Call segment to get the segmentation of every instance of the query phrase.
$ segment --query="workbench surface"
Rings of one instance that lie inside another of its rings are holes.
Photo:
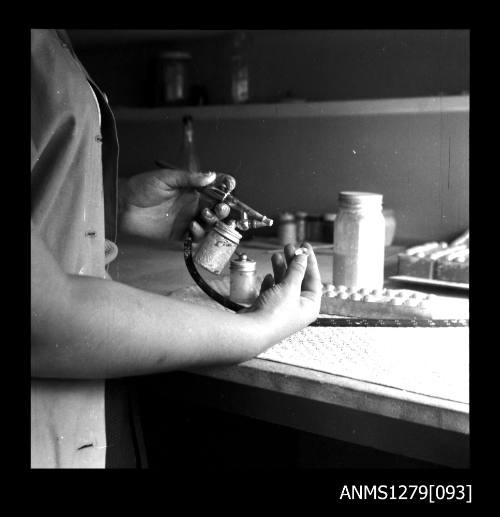
[[[286,354],[267,353],[237,366],[202,368],[183,373],[188,387],[183,394],[216,407],[323,435],[451,466],[467,466],[469,462],[468,329],[420,329],[362,329],[365,348],[373,335],[373,345],[349,364],[325,371],[311,362],[312,367],[299,367],[301,357],[292,364],[286,364]],[[148,291],[166,295],[195,285],[184,264],[182,243],[174,243],[167,246],[155,246],[131,239],[119,243],[119,254],[109,271],[113,279]],[[380,330],[396,333],[407,344],[409,335],[426,330],[425,342],[413,373],[419,384],[404,383],[407,377],[394,369],[402,370],[393,361],[385,360],[383,354],[377,354],[379,378],[374,377],[373,355],[379,346],[375,333]],[[262,277],[272,271],[270,245],[245,240],[239,248],[257,261],[257,274]],[[323,283],[332,281],[332,254],[327,250],[318,250],[317,256]],[[402,248],[386,247],[386,277],[394,273],[396,253]],[[455,341],[456,351],[448,363],[445,359]],[[447,292],[446,295],[465,297],[464,293]],[[372,364],[358,364],[365,358]],[[360,375],[357,371],[365,371],[372,374]],[[442,337],[447,330],[450,338]],[[387,378],[380,378],[386,370]]]

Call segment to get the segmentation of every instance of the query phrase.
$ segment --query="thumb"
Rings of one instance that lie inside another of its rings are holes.
[[[206,186],[213,182],[216,178],[216,172],[190,172],[182,170],[167,170],[164,179],[165,183],[171,188],[197,188]]]
[[[307,268],[308,256],[305,252],[304,254],[295,255],[290,262],[283,280],[282,283],[289,285],[295,289],[299,292],[301,291],[302,283]]]

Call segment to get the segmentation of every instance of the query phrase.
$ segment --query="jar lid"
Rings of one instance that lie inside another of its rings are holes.
[[[320,214],[308,214],[306,218],[309,221],[318,221],[322,218]]]
[[[339,193],[339,206],[346,208],[359,208],[372,207],[374,208],[382,206],[383,195],[381,194],[365,192],[347,191],[343,191]]]
[[[295,213],[295,216],[300,219],[305,219],[307,216],[308,215],[307,212],[301,211],[299,211]]]
[[[242,254],[238,255],[238,257],[231,260],[230,265],[230,270],[234,270],[252,272],[256,270],[256,261],[250,258],[246,254]]]
[[[235,229],[235,225],[234,221],[230,224],[226,224],[222,221],[218,221],[215,226],[215,230],[225,237],[232,241],[234,243],[238,245],[243,235],[241,234]]]
[[[323,220],[326,221],[331,222],[335,221],[337,213],[324,213],[323,216]]]
[[[191,59],[191,54],[187,52],[179,51],[164,51],[159,54],[160,58],[176,60],[176,59],[181,60],[187,60]]]

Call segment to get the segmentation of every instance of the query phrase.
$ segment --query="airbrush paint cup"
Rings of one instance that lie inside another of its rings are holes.
[[[208,234],[196,250],[194,257],[194,262],[210,272],[219,275],[227,264],[235,251],[242,237],[240,233],[235,230],[235,222],[233,221],[227,225],[220,220]]]

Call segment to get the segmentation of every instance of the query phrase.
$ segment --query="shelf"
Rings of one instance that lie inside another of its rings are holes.
[[[392,114],[415,114],[434,113],[442,111],[451,112],[465,112],[469,110],[470,99],[468,95],[456,96],[428,97],[368,100],[313,102],[278,103],[260,104],[191,106],[146,108],[113,107],[116,118],[121,121],[144,121],[178,119],[186,114],[191,114],[198,119],[212,119],[216,118],[233,119],[278,118],[301,118],[314,117],[383,115]]]

